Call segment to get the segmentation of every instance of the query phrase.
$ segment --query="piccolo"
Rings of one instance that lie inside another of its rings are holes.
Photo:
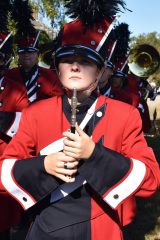
[[[75,87],[73,90],[73,94],[71,100],[71,132],[74,133],[75,133],[75,128],[76,120],[76,116],[77,108],[76,110],[77,106],[77,91]]]

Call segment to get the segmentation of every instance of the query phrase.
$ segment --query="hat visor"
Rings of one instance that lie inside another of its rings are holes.
[[[38,49],[34,47],[25,47],[23,48],[19,48],[18,50],[18,54],[25,53],[29,53],[38,52]]]
[[[109,61],[105,61],[105,66],[113,70],[114,68],[114,67],[113,63]]]
[[[123,72],[121,71],[115,71],[113,75],[113,77],[123,77],[121,78],[126,77],[128,76]]]
[[[60,59],[65,57],[72,56],[81,56],[89,59],[90,60],[91,60],[100,67],[104,66],[104,60],[100,55],[99,53],[92,49],[88,47],[81,45],[65,45],[61,47],[55,52],[55,60],[56,66],[57,66]]]

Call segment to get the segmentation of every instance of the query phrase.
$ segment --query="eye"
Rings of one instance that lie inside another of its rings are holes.
[[[94,64],[92,62],[86,59],[83,59],[78,62],[82,65],[86,65],[91,66]]]
[[[66,58],[60,60],[62,61],[59,62],[64,63],[72,64],[73,62],[73,60],[68,58],[64,59]]]

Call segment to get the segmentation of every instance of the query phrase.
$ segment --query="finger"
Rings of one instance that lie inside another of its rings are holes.
[[[77,137],[77,135],[70,132],[66,132],[68,131],[64,132],[63,132],[62,136],[63,134],[64,137],[69,139],[73,141],[76,141]],[[65,142],[65,139],[64,140]]]
[[[75,175],[71,176],[69,175],[57,174],[57,176],[55,176],[65,182],[70,183],[75,181]]]
[[[80,158],[80,153],[76,153],[71,151],[64,150],[64,153],[69,156],[74,158],[75,159],[79,160]]]
[[[67,137],[64,141],[64,147],[67,146],[71,146],[69,147],[76,148],[77,146],[77,142],[73,140],[71,140],[68,138]]]
[[[69,169],[73,169],[77,167],[79,162],[77,161],[73,161],[75,162],[60,162],[59,165],[60,168]]]
[[[65,169],[64,167],[62,168],[57,168],[56,170],[56,174],[70,175],[70,176],[74,175],[77,171],[77,168],[69,169]]]
[[[70,156],[68,156],[64,153],[64,149],[63,152],[64,156],[59,160],[62,162],[74,162],[75,160],[76,159]]]
[[[79,136],[83,136],[87,135],[79,126],[76,122],[76,130],[79,135]]]

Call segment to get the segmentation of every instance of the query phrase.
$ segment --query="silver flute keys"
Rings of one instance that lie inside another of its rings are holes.
[[[73,94],[71,100],[71,129],[70,129],[72,133],[75,133],[75,128],[76,120],[76,116],[77,108],[76,110],[77,106],[77,91],[75,87],[73,90]]]

